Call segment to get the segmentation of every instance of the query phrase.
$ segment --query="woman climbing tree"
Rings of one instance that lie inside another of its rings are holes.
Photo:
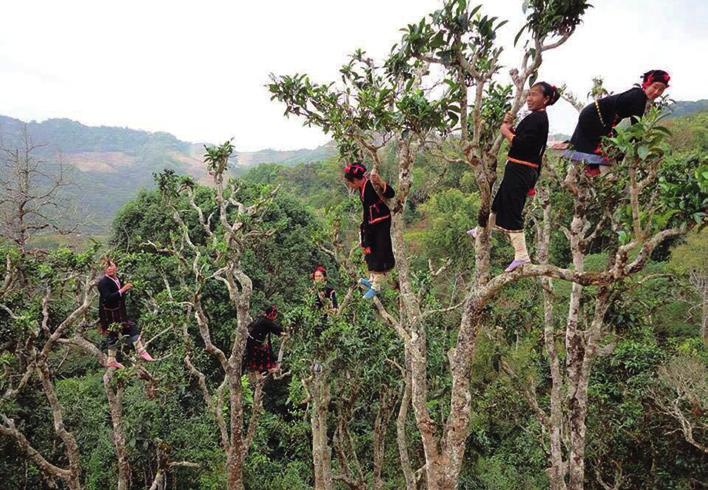
[[[154,361],[143,345],[140,338],[140,331],[136,323],[128,318],[125,303],[125,296],[128,291],[133,288],[133,284],[129,282],[123,284],[117,274],[117,266],[110,258],[104,258],[104,276],[98,281],[99,299],[99,323],[101,332],[106,338],[108,356],[106,367],[119,369],[125,367],[116,360],[116,345],[119,339],[119,330],[121,335],[127,336],[129,343],[134,344],[138,355],[146,361]]]
[[[359,192],[363,208],[363,218],[360,227],[360,243],[365,255],[365,259],[370,275],[369,279],[361,278],[358,283],[366,288],[364,299],[372,299],[381,291],[382,283],[388,272],[394,268],[395,262],[390,235],[391,221],[390,210],[382,198],[392,198],[395,194],[394,189],[389,185],[374,171],[367,177],[365,166],[360,163],[347,164],[344,170],[344,176],[347,187]]]
[[[644,114],[648,103],[661,96],[669,85],[670,75],[664,70],[651,70],[642,75],[642,83],[624,92],[598,99],[588,105],[580,112],[578,122],[570,141],[571,148],[566,150],[563,155],[572,161],[585,163],[585,171],[588,176],[595,176],[607,173],[611,163],[601,151],[601,140],[603,136],[609,136],[616,125],[625,118],[639,118]]]
[[[543,154],[545,150],[549,128],[548,119],[545,109],[556,102],[560,95],[556,87],[545,82],[538,82],[529,89],[527,96],[527,106],[531,113],[524,118],[514,130],[512,126],[513,117],[510,113],[506,115],[500,129],[501,133],[510,143],[505,171],[503,179],[492,204],[491,224],[508,233],[515,252],[514,259],[504,271],[510,272],[522,265],[530,262],[525,241],[522,212],[528,195],[534,195],[536,182],[539,176]],[[472,237],[476,237],[477,228],[467,231]]]
[[[252,372],[274,372],[278,370],[279,366],[277,361],[274,357],[270,340],[270,334],[278,335],[285,334],[282,327],[276,321],[278,312],[275,306],[271,306],[264,310],[264,313],[253,321],[248,327],[248,334],[244,364],[245,369]]]

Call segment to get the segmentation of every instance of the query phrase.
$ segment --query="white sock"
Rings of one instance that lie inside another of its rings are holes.
[[[523,231],[519,232],[510,232],[509,235],[511,243],[514,249],[515,254],[514,259],[522,261],[530,261],[526,245],[525,236],[524,232]]]

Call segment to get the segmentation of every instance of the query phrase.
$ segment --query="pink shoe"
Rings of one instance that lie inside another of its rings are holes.
[[[152,362],[156,360],[145,350],[141,350],[143,351],[139,351],[138,354],[142,359],[148,362]]]
[[[478,231],[477,227],[476,227],[472,229],[471,229],[466,232],[467,234],[468,235],[474,239],[476,239]]]
[[[520,260],[514,259],[505,270],[505,272],[511,272],[522,265],[530,263],[530,260],[524,259],[525,260]]]
[[[107,363],[106,368],[121,369],[125,368],[124,367],[122,364],[114,360]]]

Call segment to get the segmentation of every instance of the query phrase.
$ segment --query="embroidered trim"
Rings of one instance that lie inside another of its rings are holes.
[[[373,219],[369,221],[369,224],[372,224],[380,222],[391,218],[389,213],[388,215]]]
[[[600,121],[603,126],[603,127],[607,127],[607,125],[604,120],[602,116],[598,101],[598,99],[597,98],[594,102],[595,107]]]

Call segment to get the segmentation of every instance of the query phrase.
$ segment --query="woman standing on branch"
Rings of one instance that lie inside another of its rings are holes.
[[[514,259],[504,271],[509,272],[530,261],[525,242],[523,217],[522,212],[528,195],[534,195],[548,136],[549,124],[545,108],[556,102],[560,95],[556,87],[545,82],[538,82],[529,89],[527,96],[527,105],[531,113],[524,118],[514,130],[512,126],[513,117],[510,113],[506,115],[500,129],[501,133],[510,143],[505,171],[503,179],[492,204],[491,224],[508,233],[515,252]],[[468,231],[469,235],[476,238],[478,227]],[[479,225],[486,226],[486,222]]]
[[[663,94],[669,85],[670,75],[664,70],[651,70],[642,75],[642,86],[636,86],[627,91],[598,99],[584,108],[580,113],[577,125],[570,141],[571,148],[565,151],[563,156],[575,162],[581,162],[586,165],[585,171],[588,176],[595,176],[607,173],[611,163],[602,152],[601,141],[603,136],[609,136],[616,125],[625,118],[640,118],[645,112],[647,105]]]
[[[125,302],[125,296],[129,290],[133,288],[133,284],[129,282],[123,284],[117,274],[117,266],[111,259],[104,258],[104,276],[98,281],[98,288],[100,296],[99,303],[99,324],[102,335],[106,336],[106,343],[108,350],[108,356],[106,367],[119,369],[125,367],[116,360],[116,346],[119,336],[116,326],[120,329],[121,334],[129,337],[129,343],[134,344],[138,355],[146,361],[154,361],[141,342],[139,329],[134,321],[128,319]]]
[[[347,164],[344,170],[344,176],[347,187],[359,192],[363,208],[363,218],[360,227],[360,243],[365,255],[365,259],[370,275],[369,279],[361,278],[358,283],[367,289],[364,294],[364,299],[372,299],[381,291],[382,283],[388,272],[394,268],[395,262],[390,235],[391,221],[391,213],[383,198],[388,199],[394,197],[395,193],[393,188],[389,185],[374,171],[367,177],[365,166],[360,163]]]

